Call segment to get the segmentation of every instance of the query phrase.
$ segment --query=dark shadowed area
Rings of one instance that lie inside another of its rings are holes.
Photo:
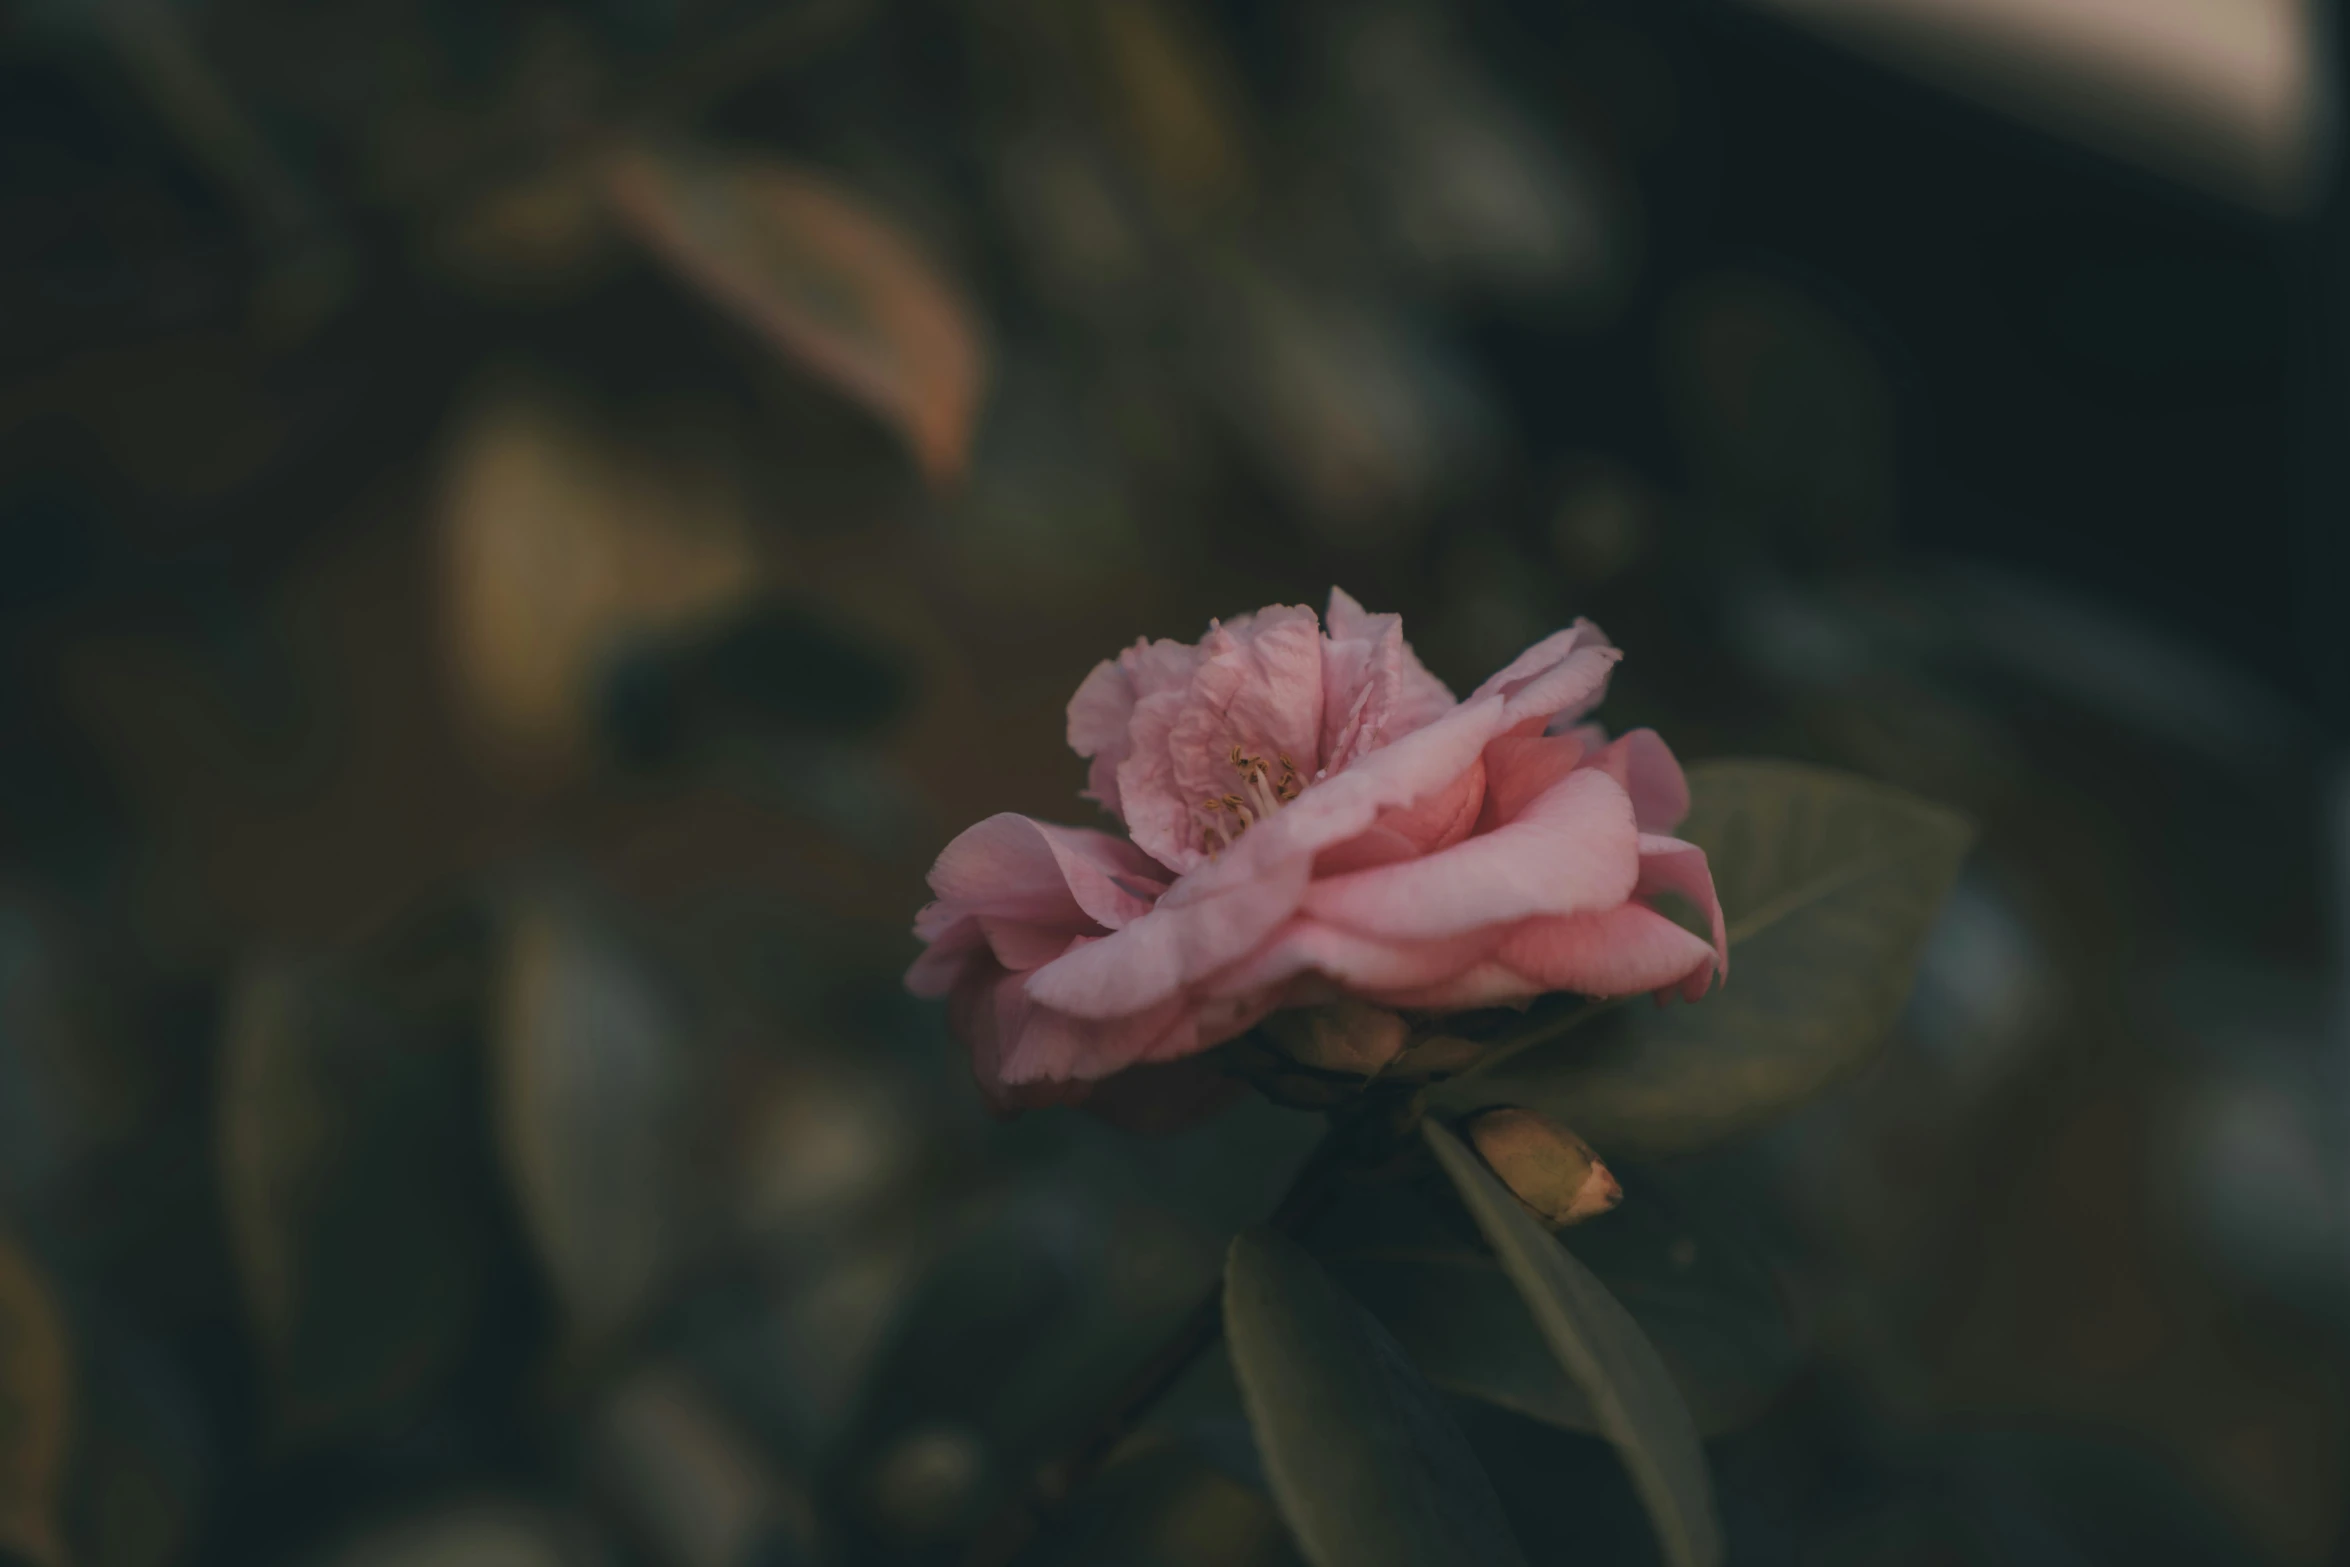
[[[1114,827],[1067,746],[1065,708],[1097,661],[1273,602],[1399,611],[1414,648],[1456,692],[1587,615],[1625,654],[1602,717],[1654,727],[1691,766],[1767,756],[1833,767],[1955,809],[1977,832],[1895,1024],[1859,1070],[1798,1111],[1718,1138],[1609,1147],[1604,1093],[1579,1102],[1625,1201],[1565,1238],[1660,1349],[1702,1438],[1728,1561],[1810,1567],[2350,1563],[2350,217],[2333,143],[2342,71],[2334,10],[2293,0],[25,0],[0,10],[0,1563],[6,1567],[942,1567],[982,1559],[1008,1499],[1213,1295],[1234,1235],[1266,1218],[1321,1129],[1310,1111],[1255,1097],[1166,1137],[1131,1136],[1073,1108],[992,1118],[943,1009],[906,994],[925,872],[947,841],[999,810]],[[1645,1474],[1497,1269],[1434,1283],[1419,1259],[1485,1247],[1515,1268],[1509,1206],[1396,1180],[1373,1239],[1343,1193],[1307,1247],[1245,1238],[1233,1256],[1230,1350],[1212,1346],[1153,1404],[1016,1558],[1057,1567],[1274,1566],[1362,1559],[1345,1515],[1308,1515],[1295,1455],[1261,1453],[1263,1391],[1365,1304],[1393,1336],[1350,1341],[1332,1408],[1404,1410],[1528,1563],[1702,1560],[1648,1527],[1682,1476]]]

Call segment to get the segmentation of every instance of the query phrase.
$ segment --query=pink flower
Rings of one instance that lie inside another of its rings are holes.
[[[1128,838],[1002,813],[964,831],[938,858],[915,932],[928,946],[906,977],[916,994],[945,997],[981,1088],[999,1108],[1086,1100],[1115,1118],[1160,1119],[1170,1105],[1205,1103],[1224,1083],[1195,1058],[1279,1009],[1354,997],[1395,1009],[1436,1011],[1521,1003],[1548,992],[1699,997],[1728,964],[1722,916],[1702,850],[1667,834],[1688,811],[1687,786],[1673,754],[1651,730],[1613,740],[1579,720],[1598,705],[1619,652],[1587,621],[1542,640],[1460,702],[1418,663],[1394,615],[1372,615],[1334,589],[1326,618],[1286,605],[1211,626],[1200,643],[1142,642],[1096,667],[1069,704],[1069,743],[1090,762],[1088,794],[1125,824]],[[1710,945],[1651,907],[1663,891],[1685,897],[1712,921]]]

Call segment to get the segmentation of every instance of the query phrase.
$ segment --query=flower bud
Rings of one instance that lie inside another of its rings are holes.
[[[1402,1051],[1411,1030],[1402,1016],[1351,997],[1327,1005],[1278,1012],[1267,1018],[1261,1027],[1281,1052],[1296,1064],[1318,1070],[1372,1076]]]
[[[1534,1110],[1504,1108],[1484,1112],[1469,1123],[1467,1131],[1477,1153],[1523,1203],[1554,1230],[1611,1210],[1622,1200],[1621,1187],[1585,1141]]]

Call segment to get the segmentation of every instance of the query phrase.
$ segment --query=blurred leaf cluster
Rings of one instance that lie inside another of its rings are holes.
[[[1259,1450],[1244,1417],[1272,1363],[1435,1438],[1449,1488],[1425,1510],[1474,1560],[1650,1560],[1657,1499],[1687,1474],[1624,1465],[1654,1431],[1659,1375],[1678,1388],[1734,1561],[2319,1562],[2342,1539],[2349,1389],[2311,739],[2288,707],[2190,651],[1992,573],[1955,571],[1904,548],[1921,468],[1914,400],[1880,326],[1830,282],[1715,245],[1705,189],[1734,116],[1704,7],[1246,6],[1177,0],[28,0],[0,19],[0,1560],[32,1564],[948,1562],[1187,1316],[1235,1239],[1284,1191],[1315,1118],[1253,1101],[1208,1128],[1130,1141],[1073,1115],[987,1123],[936,1020],[897,992],[904,924],[943,827],[1002,807],[1068,813],[1060,706],[1094,658],[1331,580],[1405,613],[1433,668],[1472,681],[1575,612],[1629,648],[1610,721],[1657,723],[1686,755],[1778,754],[1855,771],[1951,804],[1982,826],[1940,914],[1888,865],[1948,872],[1950,841],[1872,787],[1817,797],[1791,771],[1700,771],[1699,821],[1736,920],[1734,983],[1701,1012],[1613,1012],[1435,1098],[1555,1109],[1618,1169],[1627,1199],[1568,1249],[1464,1176],[1341,1194],[1300,1251],[1242,1240],[1245,1318],[1033,1541],[1033,1560],[1079,1564],[1379,1559],[1301,1498],[1314,1453]],[[1518,1291],[1534,1272],[1605,1287],[1656,1348],[1631,1382]],[[1889,976],[1824,1025],[1772,962]]]

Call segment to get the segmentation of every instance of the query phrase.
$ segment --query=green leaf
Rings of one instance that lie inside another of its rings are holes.
[[[1506,1567],[1524,1562],[1492,1488],[1442,1403],[1383,1328],[1296,1245],[1270,1230],[1256,1229],[1235,1238],[1226,1268],[1225,1320],[1232,1360],[1273,1491],[1307,1558],[1318,1567]]]
[[[1712,1567],[1722,1556],[1705,1455],[1690,1415],[1661,1360],[1624,1308],[1451,1132],[1433,1120],[1422,1124],[1426,1140],[1526,1304],[1561,1367],[1590,1399],[1602,1434],[1616,1447],[1655,1526],[1668,1567]]]
[[[1523,1105],[1553,1115],[1610,1157],[1677,1152],[1712,1144],[1768,1123],[1867,1063],[1909,994],[1918,957],[1972,838],[1958,815],[1890,788],[1834,772],[1783,762],[1733,760],[1691,769],[1693,809],[1680,834],[1705,848],[1730,926],[1730,979],[1696,1005],[1628,1008],[1439,1089],[1433,1102],[1449,1114],[1497,1104]]]
[[[1802,1351],[1769,1268],[1733,1240],[1666,1211],[1637,1192],[1622,1208],[1574,1229],[1578,1258],[1618,1298],[1661,1355],[1703,1435],[1721,1435],[1751,1422],[1801,1366]],[[1389,1328],[1430,1381],[1444,1391],[1488,1402],[1565,1429],[1600,1434],[1599,1417],[1589,1396],[1559,1367],[1516,1290],[1492,1256],[1440,1234],[1322,1256],[1333,1274]]]

